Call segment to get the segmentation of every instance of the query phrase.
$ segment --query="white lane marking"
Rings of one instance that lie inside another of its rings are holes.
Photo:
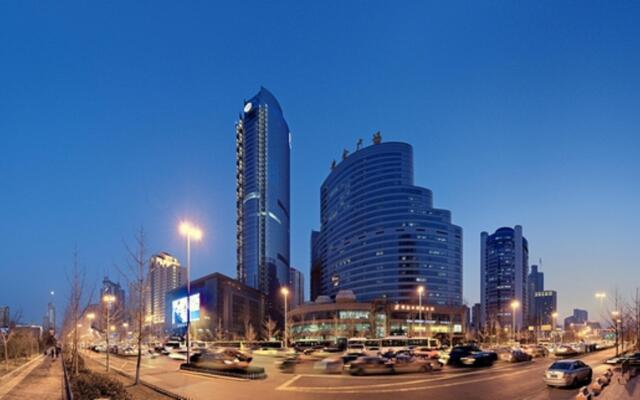
[[[312,393],[350,394],[357,393],[376,393],[399,392],[406,392],[422,390],[427,390],[446,387],[456,386],[499,379],[505,377],[521,374],[529,372],[529,369],[525,369],[521,371],[518,371],[492,376],[467,380],[461,382],[447,383],[425,386],[419,386],[408,388],[391,388],[387,389],[381,388],[377,388],[370,390],[373,385],[362,386],[357,389],[359,390],[344,390],[342,391],[326,390],[330,388],[312,387],[286,387],[279,390]],[[447,378],[452,380],[452,377]]]
[[[437,381],[456,379],[462,377],[481,375],[507,370],[522,369],[527,371],[536,366],[533,364],[529,364],[521,367],[510,366],[493,369],[485,369],[461,374],[441,375],[415,380],[377,384],[366,384],[354,386],[323,387],[317,388],[326,391],[338,391],[346,389],[388,387],[397,386],[412,385]],[[378,379],[382,376],[360,377],[356,377],[340,375],[301,374],[297,377],[322,378],[340,378],[344,380],[361,381],[364,379]],[[505,376],[503,374],[499,376]]]
[[[292,378],[288,380],[276,388],[275,390],[284,390],[300,378],[303,376],[301,375],[297,375]]]
[[[179,370],[178,372],[185,374],[193,375],[196,376],[209,378],[220,379],[234,381],[240,381],[244,382],[246,381],[250,381],[250,379],[231,377],[211,374],[203,373],[195,371]],[[166,371],[172,373],[176,371]]]

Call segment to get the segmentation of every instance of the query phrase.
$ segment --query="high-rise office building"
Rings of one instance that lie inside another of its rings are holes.
[[[148,285],[149,286],[148,293],[149,312],[150,318],[152,324],[164,324],[166,311],[165,300],[167,293],[181,286],[186,283],[186,269],[182,267],[177,259],[168,253],[162,252],[151,257],[149,270]]]
[[[292,267],[290,269],[290,282],[291,298],[289,304],[292,308],[296,307],[304,303],[304,294],[305,296],[304,287],[304,277],[303,273],[296,269]]]
[[[492,330],[508,327],[513,330],[513,301],[518,302],[515,311],[515,329],[522,329],[526,320],[525,315],[528,309],[527,283],[528,261],[528,243],[525,237],[521,226],[517,225],[513,228],[503,227],[492,234],[481,232],[481,290],[482,324]]]
[[[474,331],[478,332],[481,328],[481,312],[482,308],[480,303],[475,303],[472,308],[471,311],[471,327]]]
[[[47,306],[47,311],[43,319],[43,329],[48,332],[52,331],[56,333],[56,314],[55,305],[50,301]]]
[[[244,103],[244,107],[236,124],[237,210],[237,272],[239,280],[249,286],[257,289],[267,295],[267,308],[274,319],[282,320],[282,299],[280,287],[289,285],[290,250],[290,133],[280,105],[274,96],[262,87],[256,95]]]
[[[528,319],[528,323],[531,325],[538,325],[537,320],[538,312],[536,308],[535,293],[544,291],[544,273],[539,271],[538,265],[531,265],[531,271],[528,276],[528,304],[529,308],[527,313]]]
[[[531,324],[536,327],[553,324],[553,319],[552,314],[557,311],[557,292],[552,290],[546,290],[542,291],[536,291],[534,294],[534,306],[535,314],[533,315]]]
[[[380,136],[376,134],[372,145],[362,148],[360,141],[355,152],[349,155],[345,149],[341,163],[332,165],[332,170],[321,186],[321,226],[319,232],[312,232],[311,288],[314,295],[335,296],[339,291],[351,290],[359,301],[386,301],[419,304],[417,287],[424,286],[423,304],[460,306],[462,302],[462,228],[452,224],[450,211],[433,207],[432,192],[428,189],[414,185],[412,148],[408,143],[392,142],[382,143]]]
[[[123,321],[128,318],[125,313],[126,307],[126,300],[125,291],[120,284],[110,280],[108,277],[104,277],[102,287],[101,296],[107,295],[111,295],[115,297],[115,302],[111,305],[110,316],[115,321]]]

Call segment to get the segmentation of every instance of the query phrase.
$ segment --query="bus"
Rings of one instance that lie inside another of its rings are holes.
[[[441,349],[441,344],[439,340],[435,338],[419,337],[414,338],[408,338],[408,345],[410,349],[417,347],[427,348],[434,349]]]
[[[362,352],[365,350],[365,346],[366,338],[349,338],[347,342],[347,350],[353,352]]]
[[[405,336],[393,336],[387,337],[381,340],[380,352],[384,354],[384,353],[391,352],[395,353],[399,351],[408,350],[409,348],[408,340],[410,340]]]

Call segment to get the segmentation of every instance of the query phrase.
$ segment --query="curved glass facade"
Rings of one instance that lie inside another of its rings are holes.
[[[238,279],[249,286],[259,290],[267,295],[268,307],[272,310],[281,308],[273,305],[277,301],[279,288],[289,284],[290,254],[290,133],[281,108],[275,97],[262,87],[257,94],[245,103],[239,120],[236,125],[237,175],[237,264]]]
[[[512,330],[513,318],[511,304],[516,299],[519,303],[519,307],[516,312],[516,328],[522,328],[525,320],[525,314],[528,307],[527,284],[528,262],[528,243],[523,234],[522,227],[517,224],[514,228],[508,227],[501,227],[492,234],[481,232],[481,298],[483,325],[492,330],[508,327]]]
[[[339,290],[352,289],[360,302],[380,299],[418,303],[417,287],[423,285],[426,289],[423,299],[424,304],[457,305],[462,304],[462,229],[451,223],[450,211],[433,208],[432,191],[413,185],[413,148],[407,143],[389,142],[371,145],[353,153],[334,168],[321,187],[321,230],[312,234],[312,293],[334,296]]]

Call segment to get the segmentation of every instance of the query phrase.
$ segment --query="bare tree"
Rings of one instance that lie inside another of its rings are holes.
[[[18,310],[10,320],[8,326],[6,330],[0,329],[0,336],[2,339],[4,351],[5,366],[5,370],[8,371],[9,369],[9,342],[15,337],[16,333],[15,326],[19,323],[22,314],[20,310]]]
[[[78,253],[77,248],[74,252],[74,260],[71,274],[68,278],[70,286],[70,291],[64,320],[62,333],[64,338],[71,338],[71,350],[72,370],[75,375],[79,374],[79,333],[78,329],[80,326],[82,316],[91,302],[93,295],[93,289],[86,291],[86,270],[78,264]]]
[[[219,341],[225,340],[225,333],[223,329],[222,323],[222,319],[218,317],[217,322],[217,326],[215,332],[215,339]]]
[[[277,336],[279,335],[279,331],[277,328],[277,322],[273,320],[269,315],[266,321],[264,322],[263,327],[266,334],[266,340],[272,340]]]
[[[125,243],[125,247],[128,254],[127,267],[124,274],[129,282],[129,286],[133,300],[135,299],[130,308],[130,315],[133,322],[133,329],[137,345],[136,369],[134,385],[140,384],[140,374],[142,354],[142,345],[145,331],[144,327],[145,309],[145,301],[144,296],[146,291],[147,281],[147,270],[148,260],[146,254],[144,228],[141,226],[134,238],[135,244],[134,248]]]
[[[249,323],[245,325],[245,329],[244,338],[247,342],[253,342],[256,340],[257,336],[252,324],[250,323]]]

